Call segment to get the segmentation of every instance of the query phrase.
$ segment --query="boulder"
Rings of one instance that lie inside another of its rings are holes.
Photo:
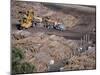
[[[12,37],[17,40],[29,37],[31,34],[30,32],[22,30],[17,30],[12,33]]]

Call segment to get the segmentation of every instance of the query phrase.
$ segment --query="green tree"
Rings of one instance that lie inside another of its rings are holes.
[[[16,48],[12,48],[12,73],[13,75],[17,74],[21,74],[30,73],[34,72],[35,66],[33,64],[26,62],[21,63],[21,61],[24,57],[24,55],[22,51],[21,50],[21,49]]]

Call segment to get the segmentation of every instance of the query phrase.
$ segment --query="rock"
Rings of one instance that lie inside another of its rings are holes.
[[[63,41],[63,39],[65,38],[54,35],[51,35],[50,37],[49,35],[49,39],[53,41]]]
[[[25,32],[24,34],[24,31],[19,31],[15,33],[13,33],[17,35],[15,36],[19,38],[20,39],[15,41],[13,40],[12,42],[16,43],[12,45],[15,47],[20,48],[23,50],[23,51],[25,55],[25,59],[24,60],[34,64],[36,66],[37,70],[36,72],[47,72],[48,69],[49,72],[60,71],[70,70],[85,69],[90,69],[95,68],[95,52],[91,52],[94,50],[87,50],[85,54],[85,52],[80,54],[80,56],[77,56],[73,55],[73,51],[74,49],[77,45],[76,41],[72,40],[68,40],[62,37],[54,35],[48,35],[44,33],[40,32],[36,33],[33,33],[32,36],[28,36],[30,33]],[[65,60],[62,61],[62,59],[65,59],[65,57],[67,61],[67,58],[69,62],[64,62]],[[49,64],[51,59],[52,60],[54,60],[54,62],[52,61],[50,62],[53,63],[54,64]],[[23,38],[19,37],[21,36],[25,36],[24,35],[26,36]],[[90,61],[91,63],[91,64],[89,63]]]
[[[17,30],[18,31],[14,31],[12,34],[13,38],[17,40],[29,37],[31,34],[30,32],[22,30]]]
[[[64,71],[64,67],[62,67],[61,66],[60,71]]]
[[[44,52],[38,52],[40,53],[36,53],[34,57],[35,57],[35,60],[41,62],[45,63],[49,63],[50,60],[52,60],[52,58],[48,53]]]
[[[38,52],[40,53],[36,53],[34,57],[35,58],[34,63],[35,65],[36,63],[37,72],[43,72],[47,70],[47,65],[52,58],[48,53],[44,52]]]
[[[54,63],[55,64],[49,64],[48,67],[48,71],[51,72],[63,71],[64,69],[64,67],[68,61],[67,62],[67,58],[66,60],[64,59],[60,60],[59,61]]]
[[[59,24],[55,26],[55,29],[62,31],[66,30],[66,28],[63,24]]]
[[[54,64],[54,60],[50,60],[49,64]]]

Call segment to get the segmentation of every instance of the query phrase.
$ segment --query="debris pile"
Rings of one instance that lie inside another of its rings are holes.
[[[36,69],[37,69],[36,72],[40,72],[55,71],[60,71],[61,68],[61,71],[70,70],[87,69],[94,69],[95,67],[95,50],[91,50],[94,52],[89,51],[82,53],[78,54],[80,55],[76,55],[73,53],[77,50],[75,50],[76,45],[77,47],[78,45],[74,39],[74,41],[72,40],[64,39],[66,38],[54,35],[48,35],[44,33],[40,32],[34,33],[29,33],[28,31],[23,31],[25,30],[21,31],[18,31],[20,32],[16,31],[11,34],[15,36],[14,37],[12,37],[16,39],[12,40],[12,47],[14,47],[20,49],[21,49],[25,56],[25,59],[24,57],[23,62],[26,61],[35,65]],[[25,32],[26,33],[24,38],[19,38],[23,36],[23,35],[21,34]],[[51,64],[50,66],[50,61],[53,60],[54,60],[54,64]],[[15,38],[16,34],[18,38],[18,39]],[[25,36],[27,35],[32,35],[30,36]],[[91,54],[92,53],[94,54]]]

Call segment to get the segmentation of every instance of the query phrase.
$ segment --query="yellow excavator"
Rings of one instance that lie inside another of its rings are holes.
[[[30,10],[26,12],[26,15],[25,13],[22,20],[21,18],[20,24],[21,22],[21,27],[26,28],[28,28],[32,26],[32,22],[34,18],[34,14],[33,10]]]
[[[20,23],[21,24],[17,25],[17,29],[21,30],[21,29],[25,28],[26,29],[32,27],[33,27],[34,23],[35,25],[35,26],[39,23],[43,23],[43,26],[49,29],[54,29],[61,30],[61,31],[65,30],[65,28],[63,24],[53,20],[50,20],[52,19],[48,16],[42,17],[36,16],[33,10],[31,9],[21,14],[23,15],[19,21]]]
[[[21,29],[26,28],[26,29],[32,26],[32,25],[34,18],[34,12],[31,8],[30,10],[26,11],[27,12],[20,14],[23,15],[19,21],[21,23],[16,27],[19,29]]]
[[[25,29],[29,28],[33,26],[33,22],[36,26],[37,23],[42,23],[42,17],[36,16],[33,10],[31,9],[27,11],[22,13],[23,12],[19,12],[22,14],[20,15],[23,15],[19,21],[20,23],[21,24],[17,25],[17,29],[20,29],[18,30],[25,28]]]

